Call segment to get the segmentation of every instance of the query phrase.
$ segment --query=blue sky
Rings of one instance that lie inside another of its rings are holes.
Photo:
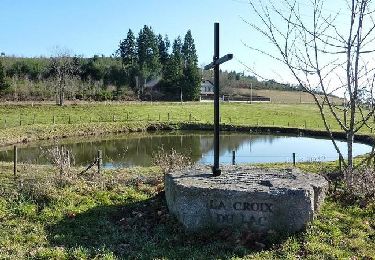
[[[220,22],[221,36],[221,54],[234,53],[235,59],[222,66],[222,69],[242,71],[247,70],[239,61],[251,66],[255,66],[273,78],[283,73],[283,69],[260,55],[249,50],[242,42],[250,43],[256,45],[267,46],[267,41],[257,35],[240,17],[251,20],[251,12],[247,0],[193,0],[183,1],[161,0],[6,0],[0,0],[0,51],[10,55],[33,57],[34,56],[48,56],[52,54],[54,47],[58,46],[69,49],[75,54],[89,57],[95,54],[101,54],[110,55],[115,51],[120,40],[126,36],[127,31],[131,29],[137,34],[144,24],[151,25],[155,33],[168,34],[171,41],[179,35],[183,37],[187,30],[191,29],[196,45],[199,58],[199,65],[210,63],[213,55],[213,22]]]

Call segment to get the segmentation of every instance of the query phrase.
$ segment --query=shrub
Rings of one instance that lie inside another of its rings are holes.
[[[175,170],[179,170],[188,167],[190,167],[192,164],[191,158],[183,154],[179,153],[175,150],[173,149],[169,152],[168,153],[163,149],[165,148],[161,147],[158,152],[156,152],[153,156],[153,163],[151,163],[155,166],[159,166],[164,174]]]
[[[348,187],[350,192],[354,195],[358,197],[361,197],[365,199],[374,199],[375,197],[375,171],[374,167],[368,166],[364,166],[354,170],[345,172],[346,179],[346,183]]]

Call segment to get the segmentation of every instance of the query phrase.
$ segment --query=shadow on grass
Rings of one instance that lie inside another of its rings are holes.
[[[153,259],[157,258],[178,259],[228,259],[234,256],[240,256],[267,248],[267,242],[261,237],[254,233],[238,234],[224,230],[214,233],[208,231],[197,234],[187,233],[174,217],[169,216],[163,192],[147,200],[119,206],[105,206],[97,207],[78,215],[69,214],[61,221],[49,227],[49,240],[53,245],[69,249],[82,248],[92,257],[103,251],[111,252],[117,257],[123,259]]]

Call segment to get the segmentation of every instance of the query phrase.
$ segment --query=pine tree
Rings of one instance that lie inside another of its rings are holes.
[[[178,83],[178,82],[181,78],[183,74],[183,64],[182,51],[181,53],[182,46],[181,39],[179,36],[178,38],[174,40],[172,47],[172,52],[168,59],[166,69],[165,67],[164,80],[173,84]]]
[[[186,34],[184,39],[184,43],[182,47],[182,53],[184,60],[185,61],[187,65],[192,65],[197,66],[198,60],[197,53],[196,55],[196,50],[193,37],[192,36],[191,30],[188,30]]]
[[[174,74],[174,80],[180,80],[181,77],[183,72],[183,61],[182,48],[182,44],[180,36],[178,36],[175,40],[172,47],[172,53],[171,57],[173,66]]]
[[[157,40],[158,38],[158,48],[159,52],[160,62],[163,68],[163,73],[166,66],[167,66],[169,55],[169,51],[170,43],[167,35],[163,38],[161,34],[159,34]]]
[[[128,68],[133,66],[136,64],[137,60],[137,51],[135,37],[131,29],[129,29],[126,39],[120,42],[119,49],[119,50],[124,68]]]
[[[184,43],[181,50],[184,64],[182,86],[184,94],[186,100],[196,100],[199,98],[200,88],[200,75],[198,67],[198,59],[194,42],[190,29],[186,34],[184,39]]]
[[[138,62],[137,47],[137,43],[134,34],[130,28],[129,30],[126,39],[120,42],[119,48],[119,52],[122,60],[122,64],[127,76],[126,80],[129,86],[133,88],[137,85],[136,84],[135,78],[138,73]]]
[[[183,74],[183,66],[182,45],[181,38],[178,36],[174,41],[172,45],[172,52],[169,58],[163,74],[164,85],[168,93],[172,98],[176,98],[180,96],[181,90],[181,85]]]
[[[139,33],[137,40],[138,52],[138,64],[140,71],[141,75],[145,81],[146,79],[159,76],[161,71],[161,65],[159,57],[159,53],[158,44],[157,38],[152,30],[152,28],[145,25]]]

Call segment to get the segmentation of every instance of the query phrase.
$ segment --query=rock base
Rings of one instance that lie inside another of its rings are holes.
[[[316,174],[303,173],[295,169],[288,169],[282,170],[258,168],[243,166],[228,166],[222,169],[222,176],[213,177],[210,168],[204,166],[166,174],[165,181],[165,189],[168,208],[189,231],[197,231],[205,229],[216,229],[227,228],[252,230],[258,232],[266,232],[272,230],[280,232],[294,232],[302,229],[307,223],[313,219],[314,214],[319,208],[324,199],[328,184],[324,177]]]

